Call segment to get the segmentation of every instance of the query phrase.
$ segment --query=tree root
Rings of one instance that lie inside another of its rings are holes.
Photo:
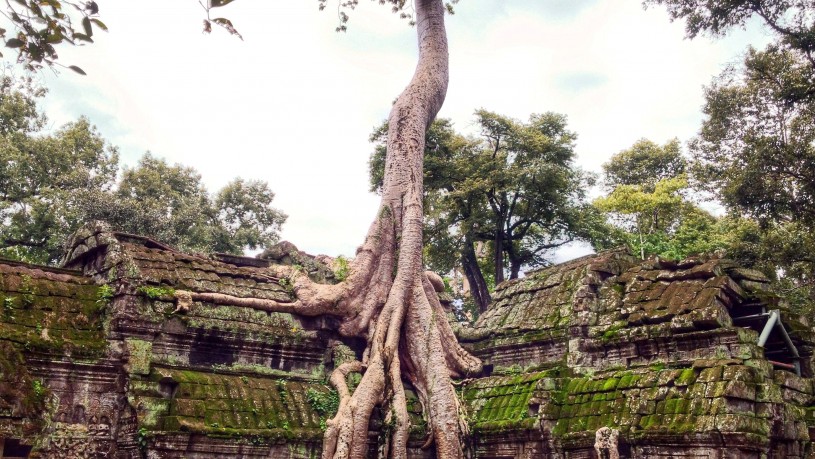
[[[419,62],[410,84],[394,103],[388,122],[388,143],[380,209],[353,261],[349,265],[348,279],[334,286],[313,283],[307,275],[292,268],[273,267],[268,271],[274,276],[289,279],[295,299],[290,302],[238,297],[216,293],[175,292],[180,305],[200,301],[311,316],[329,314],[340,318],[339,332],[342,336],[365,338],[367,342],[361,361],[342,364],[332,374],[330,380],[341,396],[337,415],[327,422],[322,459],[360,459],[369,457],[369,423],[373,409],[378,405],[384,406],[385,421],[379,455],[405,459],[410,425],[402,380],[408,380],[417,391],[428,426],[427,447],[435,443],[437,459],[461,459],[464,455],[460,437],[467,429],[451,378],[476,375],[481,372],[481,362],[460,347],[437,296],[444,284],[436,274],[422,272],[422,187],[425,132],[443,103],[447,88],[448,60],[444,19],[445,9],[442,0],[415,0],[416,28],[419,41]],[[350,371],[363,371],[363,375],[352,395],[344,379]]]

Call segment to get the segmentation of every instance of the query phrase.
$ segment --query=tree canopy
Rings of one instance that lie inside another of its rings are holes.
[[[643,259],[651,255],[658,255],[664,258],[679,259],[724,248],[719,220],[691,200],[689,196],[692,192],[687,173],[687,160],[682,154],[678,140],[674,139],[661,146],[646,139],[640,139],[630,148],[613,155],[602,167],[604,171],[603,182],[610,193],[595,200],[594,204],[602,211],[607,213],[610,221],[624,232],[617,236],[626,241],[630,248]]]
[[[17,81],[5,76],[0,85],[0,222],[0,252],[3,256],[41,263],[54,263],[60,258],[63,243],[71,232],[89,220],[104,220],[117,230],[149,236],[189,251],[241,253],[245,250],[265,247],[277,242],[278,231],[287,217],[270,205],[274,196],[266,183],[236,179],[212,197],[202,183],[200,175],[192,168],[170,164],[147,153],[135,168],[125,168],[118,180],[119,164],[118,150],[105,141],[87,119],[82,118],[61,128],[52,134],[45,132],[46,116],[38,111],[36,98],[43,93],[28,81]]]
[[[700,184],[726,207],[735,228],[743,234],[743,241],[737,241],[730,252],[742,262],[761,269],[771,277],[777,277],[787,291],[805,298],[814,283],[811,274],[815,264],[815,245],[811,235],[815,227],[815,116],[815,67],[799,53],[771,44],[764,50],[749,49],[742,65],[724,71],[705,91],[704,119],[700,133],[690,144],[695,160],[693,168]]]
[[[424,174],[425,230],[425,254],[428,265],[439,272],[447,273],[460,267],[467,278],[474,300],[482,312],[489,303],[489,288],[504,279],[506,269],[510,278],[518,278],[522,267],[531,268],[546,264],[552,250],[578,238],[588,238],[598,220],[592,207],[585,203],[585,192],[594,179],[573,165],[575,134],[567,129],[565,116],[553,113],[534,114],[524,122],[481,109],[475,112],[479,135],[469,137],[456,133],[450,120],[436,120],[427,132]],[[381,187],[385,152],[383,135],[387,126],[381,126],[370,139],[378,144],[369,162],[372,190]],[[481,263],[476,251],[490,248],[489,263]]]
[[[810,225],[815,223],[815,112],[815,69],[791,52],[771,47],[764,51],[749,49],[742,68],[727,71],[705,90],[705,117],[699,137],[692,144],[692,149],[698,161],[697,170],[701,180],[730,210],[765,221],[803,221]]]
[[[606,188],[611,190],[621,185],[640,185],[650,192],[654,190],[656,183],[662,180],[676,177],[686,172],[687,160],[682,156],[679,139],[674,139],[661,146],[647,139],[641,139],[631,147],[612,156],[609,161],[602,165],[604,176],[603,183]]]
[[[743,27],[749,19],[755,17],[763,21],[778,38],[778,44],[787,49],[800,53],[811,65],[815,67],[815,15],[815,6],[810,0],[644,0],[644,5],[662,5],[666,7],[672,20],[684,19],[688,38],[693,38],[700,34],[709,34],[713,36],[723,36],[736,27]]]

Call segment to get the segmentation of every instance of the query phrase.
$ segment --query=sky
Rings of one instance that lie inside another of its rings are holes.
[[[43,103],[52,130],[83,115],[89,118],[105,139],[119,148],[123,164],[132,168],[145,152],[198,169],[207,188],[214,192],[236,177],[267,181],[276,195],[274,205],[289,215],[281,236],[309,253],[352,256],[375,215],[378,198],[368,191],[367,161],[373,146],[367,141],[372,129],[386,119],[390,105],[411,77],[417,56],[415,30],[376,1],[362,2],[351,15],[347,33],[336,33],[337,15],[332,6],[319,13],[316,0],[237,1],[212,13],[229,17],[243,36],[242,41],[216,28],[210,36],[202,33],[203,10],[196,0],[99,1],[101,17],[110,31],[96,33],[94,45],[60,50],[60,62],[85,69],[86,77],[67,70],[42,72],[43,84],[50,89]],[[608,158],[643,137],[662,143],[677,136],[684,143],[697,133],[702,119],[703,88],[729,64],[738,63],[748,44],[763,46],[770,38],[758,23],[736,31],[724,39],[684,39],[683,23],[671,23],[665,10],[655,7],[644,10],[639,0],[462,0],[447,21],[450,55],[450,82],[447,98],[439,116],[450,118],[461,132],[473,132],[473,112],[480,107],[521,120],[549,110],[567,115],[569,128],[577,133],[577,166],[597,173]],[[584,253],[585,247],[573,247],[558,254],[560,260]]]

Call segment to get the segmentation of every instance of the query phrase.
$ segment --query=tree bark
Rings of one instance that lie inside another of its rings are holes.
[[[502,228],[502,222],[499,221],[496,225],[496,230],[494,242],[494,258],[495,280],[496,285],[497,285],[504,281],[504,234]]]
[[[474,248],[474,244],[470,235],[465,235],[462,257],[462,266],[469,285],[470,292],[476,305],[480,313],[485,312],[491,302],[491,297],[488,287],[478,263],[477,257]]]
[[[516,253],[513,237],[514,235],[509,231],[505,234],[507,234],[508,243],[506,246],[506,251],[510,266],[510,279],[517,279],[519,275],[520,269],[523,263],[520,254]]]
[[[443,287],[437,275],[422,270],[423,188],[423,158],[426,131],[444,101],[448,79],[448,54],[444,20],[445,8],[442,0],[414,0],[419,48],[419,61],[411,82],[394,103],[388,121],[387,152],[381,202],[378,213],[349,268],[348,279],[336,285],[316,284],[304,273],[290,267],[269,268],[270,276],[287,279],[294,298],[288,302],[176,291],[177,303],[199,301],[243,305],[260,309],[314,316],[330,313],[340,319],[339,333],[344,336],[365,338],[367,342],[361,362],[339,368],[331,380],[340,393],[341,402],[337,415],[326,422],[322,459],[369,458],[369,421],[374,408],[383,404],[386,426],[380,452],[387,457],[406,459],[409,421],[402,379],[408,379],[417,390],[428,428],[428,444],[435,444],[437,459],[463,459],[462,437],[467,428],[450,378],[476,375],[482,371],[482,364],[459,345],[438,299],[437,290]],[[353,393],[349,393],[342,380],[348,371],[361,371],[363,376]]]
[[[520,269],[522,265],[521,261],[512,257],[510,257],[510,279],[516,279],[519,277]]]

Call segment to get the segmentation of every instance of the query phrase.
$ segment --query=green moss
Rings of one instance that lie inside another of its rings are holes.
[[[174,298],[175,292],[174,288],[162,286],[150,286],[144,285],[137,288],[137,291],[143,294],[149,298],[154,300],[157,299],[161,299]]]
[[[73,358],[96,358],[102,355],[107,347],[103,331],[104,305],[96,303],[100,287],[95,285],[76,284],[29,277],[25,278],[19,277],[13,284],[14,292],[7,291],[2,294],[2,317],[0,317],[0,338],[16,343],[29,351],[55,355],[64,355],[69,352]]]
[[[268,377],[258,377],[247,375],[232,375],[184,370],[159,369],[153,371],[145,383],[154,385],[155,389],[132,386],[141,395],[137,405],[147,398],[159,396],[158,385],[169,378],[177,383],[177,388],[168,410],[162,414],[158,410],[160,422],[154,427],[169,431],[190,431],[213,435],[233,435],[237,438],[245,438],[257,435],[272,440],[286,438],[293,439],[306,434],[307,438],[318,437],[327,417],[333,414],[338,399],[336,393],[321,383]]]
[[[682,371],[675,381],[675,384],[681,386],[686,386],[694,382],[696,378],[696,374],[694,368],[687,368]]]
[[[128,361],[128,372],[135,374],[148,374],[150,371],[150,365],[152,357],[152,342],[131,338],[127,338],[125,341],[129,356]]]
[[[303,330],[301,325],[290,314],[282,313],[272,313],[234,306],[220,306],[216,307],[195,308],[182,318],[188,327],[206,330],[217,329],[223,331],[228,331],[241,336],[246,340],[274,344],[289,344],[294,345],[315,335],[311,332],[307,332]]]
[[[604,391],[610,391],[616,389],[617,386],[619,382],[619,379],[615,378],[608,378],[604,383],[602,389]]]
[[[553,375],[557,374],[559,370],[552,369],[545,371],[528,374],[520,374],[508,376],[496,376],[478,379],[475,384],[464,387],[461,392],[461,397],[469,414],[470,427],[478,431],[516,429],[525,429],[536,424],[537,418],[530,418],[529,402],[533,393],[540,384],[550,384],[549,379]]]
[[[42,380],[33,378],[29,371],[21,348],[13,343],[0,339],[0,416],[7,416],[13,412],[15,416],[24,418],[30,429],[37,430],[41,429],[47,421],[46,404],[50,392]]]
[[[602,341],[606,343],[611,341],[618,337],[620,330],[626,327],[627,323],[623,321],[618,321],[608,327],[601,337]]]

